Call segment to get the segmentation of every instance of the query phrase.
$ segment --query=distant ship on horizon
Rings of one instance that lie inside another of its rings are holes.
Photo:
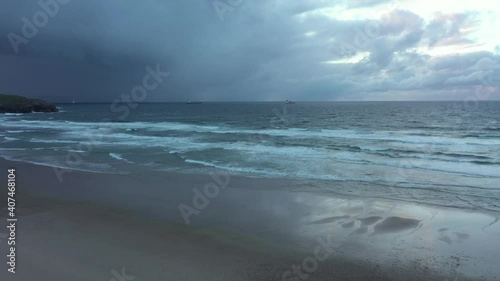
[[[202,102],[200,101],[193,101],[189,100],[185,102],[187,103],[185,104],[202,104]]]
[[[286,100],[286,102],[284,103],[289,104],[295,104],[295,102],[294,101]]]

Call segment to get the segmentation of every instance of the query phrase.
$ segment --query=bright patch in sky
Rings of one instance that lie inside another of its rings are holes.
[[[500,41],[500,36],[497,29],[500,25],[500,6],[498,1],[494,0],[464,1],[458,1],[446,0],[442,1],[430,0],[421,0],[417,1],[409,0],[401,1],[389,1],[381,5],[377,5],[370,7],[351,7],[348,5],[338,5],[331,7],[318,9],[304,14],[303,16],[320,14],[338,20],[379,20],[393,10],[403,10],[410,11],[423,19],[427,25],[437,18],[443,19],[453,14],[468,14],[472,19],[471,26],[462,27],[459,31],[462,34],[468,34],[464,37],[476,42],[472,44],[457,44],[453,46],[426,48],[418,48],[418,51],[429,55],[436,56],[482,51],[494,52]]]

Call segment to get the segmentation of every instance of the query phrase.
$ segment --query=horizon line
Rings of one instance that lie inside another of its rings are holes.
[[[301,103],[305,103],[326,102],[332,103],[353,102],[468,102],[465,100],[363,100],[341,101],[336,101],[320,100],[314,101],[306,100],[302,101],[298,100],[293,100],[293,102]],[[275,101],[197,101],[195,102],[208,103],[283,103],[287,100],[279,100]],[[112,104],[112,101],[88,101],[84,102],[54,101],[51,103],[64,104]],[[186,104],[186,101],[160,101],[156,102],[133,102],[139,104],[152,104],[159,103],[157,104],[166,103],[179,103]],[[496,100],[483,100],[471,101],[474,102],[496,102],[500,101],[500,99]],[[118,104],[124,103],[123,101]]]

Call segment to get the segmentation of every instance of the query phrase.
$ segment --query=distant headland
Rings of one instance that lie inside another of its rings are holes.
[[[0,94],[0,113],[21,113],[44,112],[59,112],[56,106],[48,102],[42,100],[36,99],[32,99],[16,95],[10,95]]]

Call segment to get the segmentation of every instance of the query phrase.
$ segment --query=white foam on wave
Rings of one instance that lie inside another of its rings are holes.
[[[109,155],[113,158],[117,159],[118,160],[125,160],[122,156],[121,154],[117,153],[109,153]]]
[[[196,125],[172,122],[163,122],[159,123],[148,123],[147,130],[175,130],[191,132],[202,132],[218,134],[225,134],[229,133],[238,134],[277,136],[299,138],[309,138],[313,137],[320,138],[331,138],[351,140],[377,140],[412,144],[435,145],[500,145],[500,140],[472,139],[467,139],[442,136],[415,136],[413,132],[389,131],[380,131],[374,132],[370,131],[352,130],[339,129],[335,130],[327,129],[323,129],[313,130],[301,128],[273,129],[256,130],[248,129],[234,129],[229,127],[215,126]]]
[[[323,180],[345,181],[368,182],[378,182],[378,179],[368,178],[343,177],[338,175],[326,174],[318,174],[300,170],[294,171],[280,171],[268,169],[260,169],[252,167],[246,167],[230,165],[223,165],[205,161],[186,159],[185,162],[188,163],[200,165],[206,167],[215,168],[229,171],[235,173],[240,173],[244,175],[248,175],[269,177],[292,178],[300,179]]]
[[[246,174],[260,175],[265,174],[269,176],[284,177],[288,176],[287,175],[287,174],[283,172],[274,171],[268,170],[270,169],[262,170],[258,169],[249,167],[242,167],[230,165],[222,165],[209,162],[205,161],[195,160],[189,159],[185,159],[185,162],[188,163],[200,165],[207,167],[215,168],[229,171],[238,172]]]
[[[84,154],[82,153],[88,153],[88,151],[81,150],[75,149],[71,149],[67,150],[69,152],[80,153]]]
[[[154,147],[170,149],[177,149],[181,151],[200,150],[210,148],[211,144],[209,143],[196,143],[195,138],[187,137],[167,137],[145,136],[139,136],[120,133],[116,133],[114,134],[97,136],[92,140],[88,142],[94,145],[107,146],[111,145],[115,147],[117,146],[134,147],[140,148],[149,147]],[[86,142],[84,138],[83,142]]]
[[[132,163],[132,162],[124,158],[123,159],[123,155],[118,153],[109,153],[109,156],[117,160],[123,161],[128,163]]]
[[[35,160],[31,158],[21,157],[18,155],[14,155],[3,154],[1,156],[10,161],[22,162],[49,167],[66,170],[71,170],[87,172],[103,174],[128,174],[127,172],[114,170],[111,166],[107,164],[97,163],[83,163],[82,165],[70,166],[65,165],[60,163],[55,157],[46,156],[44,157],[40,157]]]
[[[499,165],[478,165],[473,163],[457,161],[453,162],[437,159],[427,159],[423,156],[420,158],[389,158],[385,156],[375,155],[365,152],[333,151],[318,148],[298,147],[278,147],[262,145],[253,145],[243,142],[235,143],[223,143],[213,144],[225,150],[241,153],[241,157],[247,161],[248,166],[255,167],[263,161],[268,163],[280,170],[285,168],[288,172],[295,173],[300,173],[301,170],[307,170],[311,167],[317,165],[326,167],[333,164],[352,164],[361,169],[366,169],[364,165],[368,164],[399,168],[417,169],[474,176],[500,177],[500,172]],[[326,175],[327,171],[323,169],[319,169],[316,173],[307,176],[307,178],[329,179],[342,180],[336,176]],[[197,163],[220,168],[235,169],[235,167],[229,166],[224,167],[208,162]],[[292,169],[288,169],[290,163],[296,163]],[[247,167],[241,168],[237,169],[251,169]],[[299,163],[302,167],[296,167]],[[178,154],[183,152],[176,151]]]
[[[176,130],[190,132],[205,132],[219,134],[233,133],[238,134],[279,136],[291,138],[320,138],[327,139],[332,138],[349,140],[353,139],[370,141],[375,140],[413,144],[430,145],[437,145],[441,146],[446,145],[500,145],[500,140],[492,139],[473,139],[457,138],[438,136],[423,136],[405,135],[400,132],[375,132],[351,130],[329,130],[325,129],[313,130],[295,128],[283,129],[279,130],[275,129],[256,130],[244,129],[233,129],[226,127],[196,125],[172,122],[164,122],[154,123],[144,122],[114,123],[110,122],[104,123],[100,123],[61,121],[22,120],[19,122],[8,122],[7,126],[37,129],[44,128],[62,130],[65,135],[72,136],[100,138],[99,134],[116,133],[115,129],[122,129],[130,131],[142,129],[151,130]],[[373,148],[365,147],[369,150],[381,150],[384,148]],[[252,136],[248,136],[248,140],[252,141]]]
[[[275,129],[254,130],[250,129],[235,129],[230,127],[188,124],[176,122],[126,122],[122,123],[118,122],[88,122],[56,121],[26,120],[9,122],[6,126],[21,128],[29,128],[38,129],[43,128],[60,130],[67,132],[81,133],[86,130],[90,133],[96,133],[92,130],[106,130],[110,131],[119,129],[128,130],[168,131],[170,130],[190,132],[221,134],[233,133],[235,134],[280,136],[291,138],[314,138],[355,140],[382,141],[412,144],[432,145],[447,146],[451,145],[455,146],[460,145],[500,145],[500,140],[496,139],[477,139],[457,138],[445,136],[417,136],[412,134],[412,132],[390,131],[380,131],[374,132],[368,131],[339,129],[335,130],[327,129],[322,129],[314,130],[299,128]]]
[[[20,116],[24,114],[22,113],[4,113],[4,115],[9,116]]]
[[[30,142],[35,143],[77,143],[76,141],[68,140],[58,140],[46,139],[32,138],[31,137]]]
[[[254,130],[246,129],[234,129],[227,127],[196,125],[172,122],[149,123],[145,122],[115,123],[99,123],[59,121],[22,120],[7,123],[9,127],[26,128],[38,130],[45,128],[60,129],[62,140],[32,138],[30,142],[51,143],[89,143],[93,145],[138,147],[161,147],[170,153],[182,153],[212,149],[220,149],[240,154],[243,158],[252,160],[255,167],[259,167],[256,163],[262,160],[274,163],[288,163],[292,161],[299,161],[310,164],[322,159],[333,161],[363,164],[372,164],[399,167],[403,163],[407,163],[409,167],[438,171],[488,176],[498,176],[498,166],[488,166],[471,163],[458,163],[436,159],[404,160],[408,155],[397,153],[398,158],[389,158],[385,156],[373,156],[374,152],[392,149],[402,149],[421,150],[418,158],[426,158],[429,149],[438,150],[443,147],[455,151],[467,153],[478,153],[489,152],[488,148],[500,143],[498,139],[479,139],[455,138],[443,136],[422,136],[406,135],[401,132],[374,132],[354,130],[312,130],[295,128]],[[252,139],[256,135],[266,135],[290,138],[317,138],[325,140],[336,139],[347,142],[358,141],[364,145],[358,145],[364,152],[334,151],[327,149],[298,146],[279,146],[265,145]],[[126,133],[127,130],[143,130],[158,131],[173,130],[222,134],[232,133],[243,134],[240,142],[206,142],[203,135],[194,135],[190,137],[150,136]],[[109,155],[115,159],[125,161],[121,155]]]
[[[370,151],[387,151],[391,149],[388,148],[375,147],[363,146],[359,146],[360,149]]]
[[[218,130],[221,127],[215,126],[196,125],[172,122],[156,122],[158,123],[150,122],[85,122],[61,121],[26,120],[21,120],[17,121],[14,121],[6,125],[13,127],[25,127],[42,128],[66,130],[88,128],[94,127],[112,129],[121,129],[125,130],[130,129],[144,129],[152,131],[179,130],[180,131],[198,131],[202,132]]]

